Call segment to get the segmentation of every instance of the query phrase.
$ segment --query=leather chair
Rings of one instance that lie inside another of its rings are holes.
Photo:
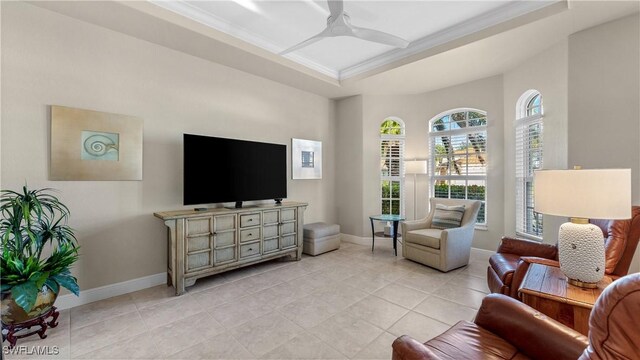
[[[553,266],[559,266],[556,246],[527,240],[508,237],[503,237],[496,253],[490,257],[487,273],[487,281],[491,292],[504,294],[519,299],[518,289],[531,263],[541,263]],[[625,220],[589,220],[602,229],[605,239],[605,247],[606,259],[605,274],[615,279],[627,274],[640,237],[640,206],[633,206],[631,219]]]
[[[640,272],[616,280],[604,291],[595,304],[589,320],[589,338],[549,318],[526,305],[514,299],[501,294],[491,294],[485,297],[474,322],[461,321],[445,332],[423,344],[405,335],[395,340],[392,346],[393,350],[392,360],[442,359],[552,359],[556,360],[569,359],[590,360],[613,359],[640,359],[640,337],[636,326],[640,320]]]
[[[403,257],[437,269],[446,272],[467,265],[469,261],[471,245],[473,239],[476,220],[481,203],[476,200],[430,198],[430,205],[431,210],[425,219],[401,222],[401,231],[403,243],[402,250]],[[432,221],[435,213],[436,204],[442,204],[447,206],[464,205],[465,210],[460,227],[442,230],[431,228]]]

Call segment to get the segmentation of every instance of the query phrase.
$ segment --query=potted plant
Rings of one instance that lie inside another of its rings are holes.
[[[72,229],[67,224],[70,210],[50,193],[50,189],[30,190],[24,185],[22,193],[4,189],[0,193],[0,235],[1,239],[0,276],[0,286],[2,313],[2,323],[7,324],[21,323],[45,315],[52,307],[62,285],[76,295],[80,295],[77,280],[70,272],[70,267],[78,258],[78,245]]]

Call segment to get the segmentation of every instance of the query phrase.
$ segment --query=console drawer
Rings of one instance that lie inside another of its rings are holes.
[[[255,213],[251,214],[246,214],[240,215],[240,226],[241,228],[260,225],[260,214],[258,213]]]
[[[243,258],[259,255],[260,255],[260,246],[259,242],[255,242],[257,243],[253,243],[240,246],[240,257]]]
[[[260,238],[260,230],[259,226],[254,228],[246,229],[240,231],[240,242],[245,242],[257,240]]]

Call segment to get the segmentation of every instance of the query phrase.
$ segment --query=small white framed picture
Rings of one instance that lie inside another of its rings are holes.
[[[317,141],[292,138],[292,179],[322,179],[322,145],[321,141]]]

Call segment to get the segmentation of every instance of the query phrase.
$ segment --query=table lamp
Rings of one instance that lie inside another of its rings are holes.
[[[560,226],[558,237],[558,254],[561,271],[567,276],[570,284],[587,288],[595,288],[600,280],[604,277],[605,263],[604,234],[599,227],[589,223],[589,219],[627,219],[631,217],[631,169],[595,169],[583,170],[576,168],[572,170],[542,170],[534,172],[534,193],[535,211],[550,215],[570,217],[570,221]]]
[[[416,219],[417,200],[416,185],[417,179],[417,175],[423,174],[427,174],[427,160],[409,160],[405,162],[405,174],[414,174],[414,219]]]

